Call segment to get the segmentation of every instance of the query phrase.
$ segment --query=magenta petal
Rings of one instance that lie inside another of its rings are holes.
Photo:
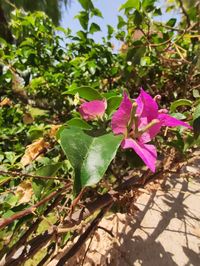
[[[162,125],[163,126],[167,126],[172,127],[181,126],[186,127],[190,129],[192,129],[192,128],[189,124],[182,121],[167,114],[162,113],[158,115],[158,119],[159,119]]]
[[[139,141],[136,141],[132,139],[125,139],[122,143],[122,148],[126,149],[128,148],[132,148],[141,158],[147,166],[152,172],[155,172],[156,164],[157,153],[156,149],[154,145],[140,143]]]
[[[149,129],[148,132],[150,136],[150,140],[151,140],[160,132],[162,124],[161,123],[157,123],[159,124],[156,124]]]
[[[132,103],[127,94],[127,93],[124,92],[124,96],[118,110],[113,114],[111,122],[111,127],[114,133],[117,134],[126,134],[126,132],[129,120],[130,120],[131,111],[132,107]]]
[[[93,120],[97,118],[101,118],[104,114],[107,107],[107,104],[105,100],[94,100],[92,101],[83,103],[79,108],[79,111],[81,115],[86,121],[91,120]]]
[[[157,118],[158,114],[158,106],[155,100],[147,93],[142,89],[136,101],[138,105],[137,112],[138,115],[143,117],[147,117],[148,121],[150,121],[156,118]]]
[[[148,131],[144,132],[141,136],[140,138],[140,142],[144,143],[148,143],[150,141],[160,132],[161,126],[161,122],[157,124],[156,124],[150,128],[149,127]],[[147,125],[149,121],[148,121],[146,117],[141,117],[139,120],[139,129],[141,129]]]

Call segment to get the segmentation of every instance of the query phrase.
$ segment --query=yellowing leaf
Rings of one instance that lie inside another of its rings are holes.
[[[61,126],[62,125],[52,125],[50,130],[49,133],[50,138],[51,137],[55,137],[58,130]]]
[[[49,147],[49,143],[45,142],[43,138],[41,139],[40,139],[27,146],[25,153],[21,159],[21,163],[23,166],[27,166],[28,165],[34,160],[41,154],[43,154],[48,147]]]
[[[32,114],[26,113],[23,115],[23,123],[26,124],[32,124],[34,120],[32,116],[30,115]]]
[[[12,105],[12,101],[8,98],[7,97],[3,99],[0,103],[0,107],[7,106],[11,106]]]
[[[23,181],[17,188],[15,194],[17,195],[19,199],[18,203],[21,204],[21,203],[25,203],[29,202],[33,194],[33,191],[32,186],[30,181]]]

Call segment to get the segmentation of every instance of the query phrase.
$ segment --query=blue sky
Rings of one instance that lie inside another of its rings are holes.
[[[118,10],[121,4],[122,4],[126,1],[124,0],[93,0],[94,6],[98,8],[102,13],[104,18],[103,19],[99,18],[95,18],[93,21],[100,25],[102,31],[94,34],[94,38],[97,42],[101,42],[101,37],[106,36],[107,30],[107,26],[108,24],[116,28],[118,20],[117,17],[119,15],[123,15],[123,11],[119,12]],[[81,27],[78,20],[73,18],[78,12],[82,10],[81,6],[77,0],[72,0],[71,3],[70,7],[66,10],[64,6],[63,5],[62,11],[62,15],[61,26],[65,28],[68,27],[72,30],[73,34],[81,29]],[[173,16],[177,17],[179,21],[181,15],[176,12],[177,13],[166,13],[165,11],[163,16],[157,17],[158,21],[162,22],[166,21]],[[165,9],[166,4],[165,6],[166,1],[164,0],[160,0],[157,5],[162,8],[163,12]],[[115,40],[111,40],[113,41],[116,48],[117,49],[121,46],[120,42]]]

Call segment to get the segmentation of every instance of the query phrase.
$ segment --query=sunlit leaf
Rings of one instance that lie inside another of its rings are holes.
[[[77,93],[78,93],[80,97],[90,101],[93,100],[98,99],[102,99],[102,97],[100,93],[96,90],[88,86],[84,86],[71,90],[66,91],[64,94],[68,94],[75,95]]]
[[[127,1],[123,4],[120,6],[119,11],[123,10],[124,9],[128,9],[132,8],[139,9],[140,5],[140,0],[129,0]]]
[[[102,179],[104,174],[115,155],[122,140],[122,136],[115,136],[111,133],[97,137],[92,137],[86,134],[82,130],[75,128],[66,128],[61,132],[60,136],[61,146],[73,167],[75,172],[74,188],[77,193],[80,189],[86,186],[91,186],[96,184]]]

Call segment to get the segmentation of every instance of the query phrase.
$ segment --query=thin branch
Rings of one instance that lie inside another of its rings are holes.
[[[185,29],[178,28],[169,26],[165,24],[158,22],[154,22],[155,25],[160,26],[167,29],[174,31],[180,32],[181,33],[185,32]],[[197,27],[197,23],[194,23],[194,24],[190,26],[187,30],[187,32],[197,33],[199,31],[195,30],[192,30],[192,27],[193,29],[196,25]]]
[[[104,216],[105,214],[112,205],[112,203],[102,209],[95,219],[94,219],[90,225],[86,230],[79,238],[77,241],[67,253],[62,257],[61,258],[56,265],[57,266],[61,266],[65,265],[65,262],[69,260],[72,257],[80,250],[82,246],[91,235],[97,227],[99,223]],[[58,255],[59,257],[59,254]]]
[[[38,227],[41,221],[43,220],[42,217],[39,217],[29,228],[24,234],[11,248],[7,254],[5,258],[5,262],[12,260],[12,258],[14,254],[18,249],[24,245],[29,237]],[[55,199],[53,203],[47,208],[43,214],[43,216],[47,216],[54,208],[63,198],[66,195],[62,194],[59,194]]]
[[[56,243],[54,242],[50,244],[48,248],[47,253],[44,257],[37,265],[38,266],[42,266],[47,265],[48,261],[52,258],[51,257],[54,253],[56,249]]]
[[[84,266],[85,259],[88,252],[90,248],[92,241],[94,237],[94,231],[91,237],[86,250],[83,257],[81,264],[81,266]]]
[[[144,188],[146,184],[159,177],[163,173],[162,169],[155,174],[150,176],[148,176],[145,179],[146,173],[145,173],[137,178],[135,176],[130,178],[122,183],[116,190],[112,190],[105,194],[100,196],[93,202],[88,203],[85,207],[73,213],[71,218],[68,216],[65,220],[63,226],[55,230],[55,227],[47,231],[43,235],[39,235],[27,242],[26,245],[19,256],[15,259],[11,261],[6,261],[5,266],[10,266],[12,262],[16,266],[21,265],[29,258],[33,256],[50,241],[51,241],[56,233],[60,234],[65,233],[67,229],[72,229],[78,225],[80,225],[84,220],[92,215],[98,210],[104,208],[108,206],[117,200],[118,196],[125,191],[132,189],[136,190],[139,188]],[[58,230],[62,228],[64,230]]]
[[[70,184],[66,184],[63,188],[60,188],[60,189],[53,192],[49,195],[40,201],[38,202],[34,205],[26,209],[15,214],[8,218],[4,218],[0,219],[0,229],[8,225],[16,220],[17,220],[30,214],[33,214],[37,208],[41,206],[52,199],[53,198],[58,195],[65,191],[67,188],[71,186],[71,182]]]
[[[181,7],[182,12],[184,15],[185,16],[188,27],[190,27],[190,25],[191,25],[189,16],[183,4],[182,0],[178,0],[178,1],[180,5],[180,9]]]
[[[114,236],[112,232],[110,231],[112,230],[109,230],[101,226],[98,226],[98,229],[100,229],[104,231],[108,234],[113,238],[114,238]]]
[[[0,175],[5,175],[17,177],[19,178],[20,177],[27,177],[39,179],[50,179],[62,181],[69,181],[63,178],[54,177],[50,176],[45,176],[35,175],[24,173],[13,171],[6,171],[0,170]]]

